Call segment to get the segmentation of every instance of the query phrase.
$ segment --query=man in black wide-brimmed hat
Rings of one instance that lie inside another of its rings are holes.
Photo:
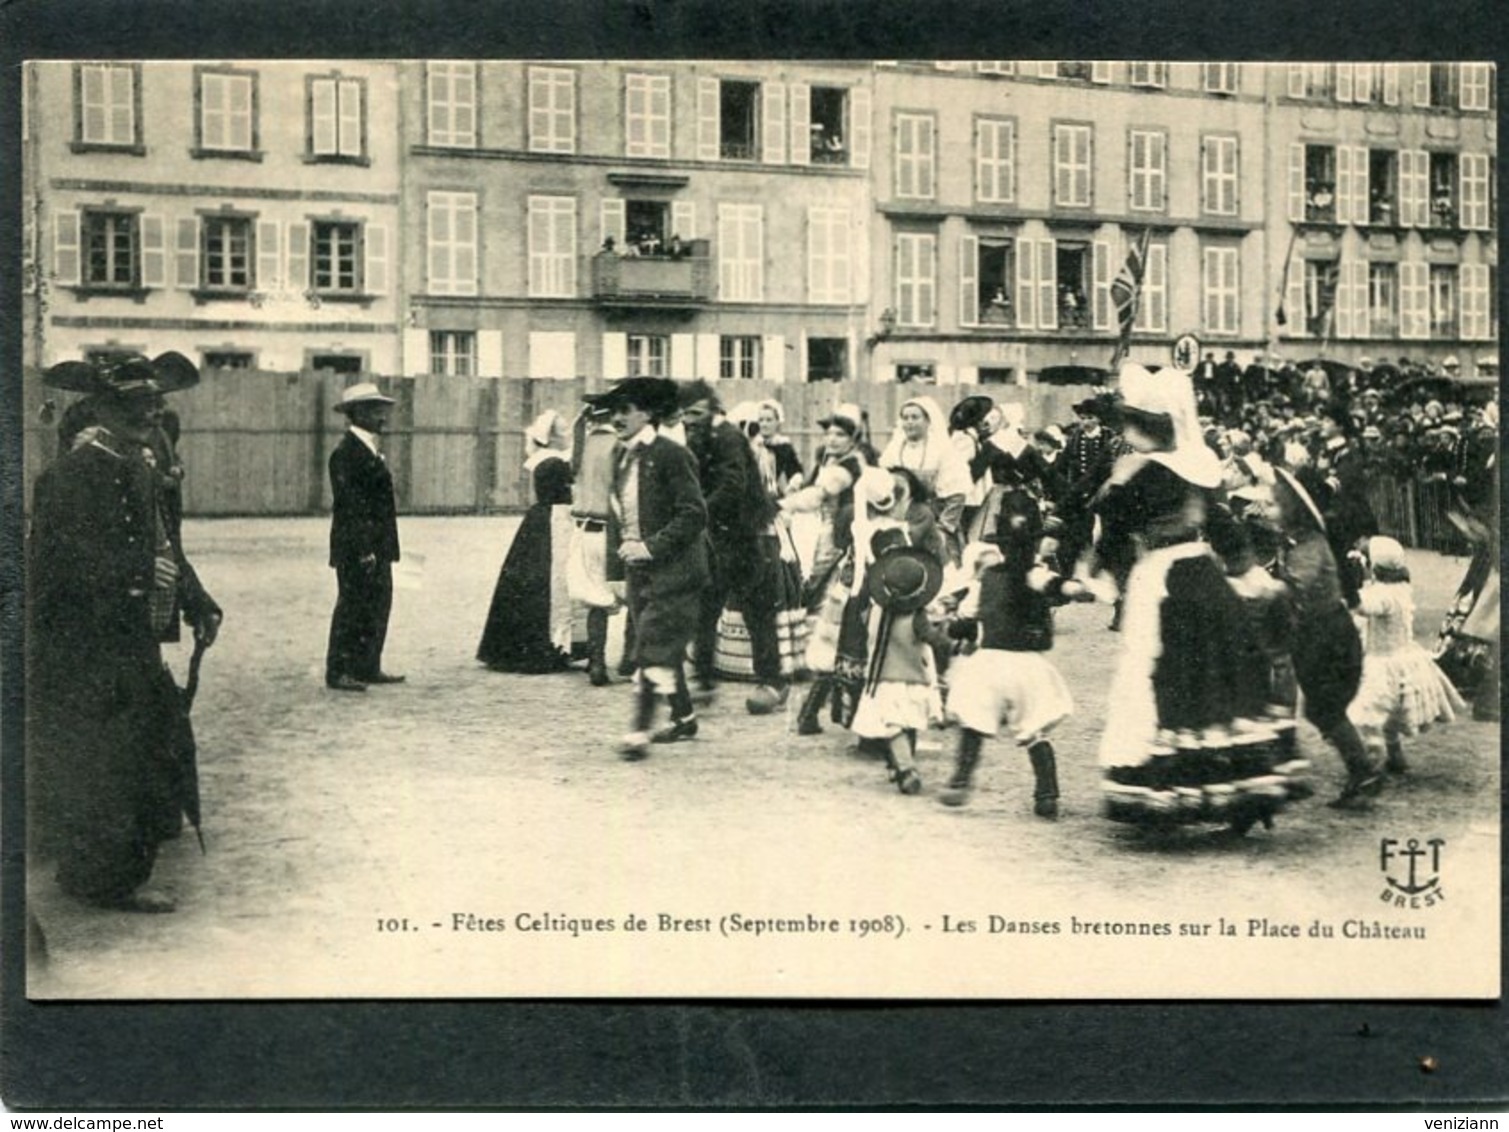
[[[648,755],[653,720],[660,697],[670,700],[671,723],[652,737],[659,742],[693,739],[699,728],[685,680],[684,658],[696,632],[701,608],[701,593],[710,583],[707,547],[707,511],[692,454],[659,432],[658,425],[678,409],[676,384],[666,379],[631,378],[621,381],[597,400],[610,410],[622,447],[614,482],[616,555],[610,555],[610,565],[625,582],[633,633],[636,692],[632,726],[618,752],[632,762]]]
[[[172,753],[179,722],[179,693],[163,662],[160,641],[173,638],[180,616],[189,622],[203,647],[214,641],[222,611],[194,580],[168,514],[154,448],[163,393],[197,381],[197,370],[182,355],[166,354],[152,360],[135,356],[107,364],[67,362],[48,370],[44,383],[88,396],[70,420],[80,426],[71,443],[36,482],[29,552],[28,789],[34,848],[39,857],[56,859],[58,884],[67,894],[92,905],[121,911],[164,912],[174,909],[167,895],[140,891],[150,877],[159,844],[177,833],[187,806],[181,766]]]

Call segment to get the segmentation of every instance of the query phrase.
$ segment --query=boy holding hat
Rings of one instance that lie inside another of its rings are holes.
[[[328,465],[333,497],[329,563],[337,573],[338,597],[330,628],[326,662],[326,686],[335,691],[364,692],[368,685],[400,683],[405,677],[384,673],[381,662],[392,604],[392,564],[400,559],[393,478],[378,448],[378,439],[385,430],[394,402],[369,381],[349,386],[333,409],[347,417],[347,432],[330,456]]]

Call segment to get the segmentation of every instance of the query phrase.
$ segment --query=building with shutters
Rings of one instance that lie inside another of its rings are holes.
[[[399,200],[396,68],[380,63],[48,61],[28,64],[25,83],[26,237],[34,306],[27,356],[45,366],[64,359],[176,350],[208,367],[394,372],[399,362],[393,245]]]
[[[877,214],[871,242],[876,307],[870,370],[876,380],[1019,382],[1058,365],[1106,365],[1119,332],[1110,286],[1142,231],[1150,231],[1145,279],[1128,354],[1138,360],[1168,364],[1175,339],[1191,333],[1218,359],[1231,350],[1242,363],[1273,348],[1296,360],[1319,353],[1343,361],[1459,357],[1464,375],[1497,338],[1493,69],[1485,64],[1283,65],[1220,63],[979,61],[880,64],[876,68],[874,190]]]
[[[1232,64],[978,61],[881,64],[876,74],[875,226],[871,236],[878,309],[872,368],[876,380],[935,380],[940,383],[1020,383],[1053,366],[1106,366],[1116,345],[1119,326],[1110,286],[1145,229],[1150,231],[1145,279],[1130,350],[1130,357],[1167,364],[1175,337],[1193,331],[1213,349],[1253,352],[1268,339],[1262,278],[1268,272],[1264,192],[1266,94],[1263,69]]]
[[[1473,373],[1479,356],[1497,354],[1496,107],[1493,67],[1476,63],[1368,64],[1364,63],[1275,65],[1271,70],[1273,155],[1267,189],[1275,204],[1269,230],[1270,254],[1288,263],[1283,285],[1285,324],[1275,332],[1290,357],[1322,353],[1348,362],[1408,359],[1436,363],[1455,355],[1464,375]]]
[[[635,376],[790,379],[859,377],[870,306],[868,248],[872,68],[868,65],[749,62],[427,62],[401,64],[403,142],[403,372],[555,378]]]

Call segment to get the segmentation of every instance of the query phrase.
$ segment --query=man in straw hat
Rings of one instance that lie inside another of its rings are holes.
[[[160,642],[175,638],[180,615],[190,623],[202,648],[214,642],[222,612],[193,577],[167,509],[153,450],[164,392],[193,385],[199,373],[182,355],[166,354],[152,360],[135,356],[107,364],[68,362],[52,367],[44,377],[46,385],[88,395],[69,415],[79,431],[35,485],[29,568],[29,706],[28,793],[34,850],[39,858],[55,858],[59,887],[91,906],[131,912],[172,912],[175,903],[165,894],[139,891],[150,878],[159,845],[180,831],[183,813],[197,813],[197,783],[190,800],[187,768],[175,754],[180,695],[162,657]]]
[[[405,677],[385,673],[381,663],[392,603],[392,564],[400,559],[393,478],[378,448],[379,437],[385,431],[394,402],[369,381],[347,387],[333,409],[347,417],[347,432],[328,459],[333,498],[329,564],[337,573],[338,597],[330,628],[326,662],[326,685],[332,690],[363,693],[369,685],[400,683]]]
[[[614,503],[617,535],[616,573],[625,580],[630,616],[634,624],[635,700],[632,728],[618,749],[623,759],[634,762],[647,756],[650,742],[673,742],[694,738],[699,727],[685,679],[684,658],[698,626],[701,593],[710,583],[707,549],[707,513],[692,453],[657,430],[662,421],[677,410],[677,386],[667,379],[638,377],[622,380],[598,401],[611,409],[613,423],[623,447],[614,479]],[[651,735],[651,728],[660,696],[669,699],[671,725]]]

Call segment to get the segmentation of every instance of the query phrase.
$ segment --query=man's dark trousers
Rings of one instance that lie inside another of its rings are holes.
[[[338,598],[332,618],[327,651],[326,676],[327,683],[343,675],[369,681],[379,675],[393,595],[391,563],[380,561],[368,564],[352,561],[337,564]]]

